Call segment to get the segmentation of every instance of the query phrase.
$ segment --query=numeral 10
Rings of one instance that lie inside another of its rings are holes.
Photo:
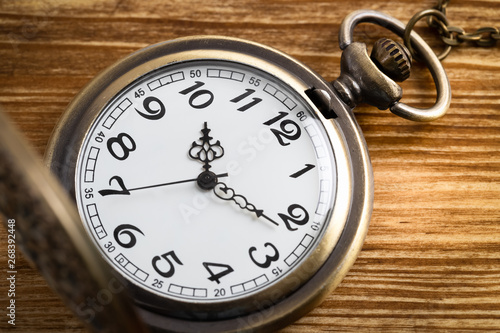
[[[204,89],[198,89],[205,85],[205,83],[200,81],[195,81],[195,84],[179,92],[180,94],[185,95],[190,95],[189,100],[189,105],[196,109],[202,109],[207,107],[211,105],[214,99],[214,95],[211,91]]]

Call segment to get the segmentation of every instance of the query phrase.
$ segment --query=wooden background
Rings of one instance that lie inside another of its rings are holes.
[[[283,330],[284,333],[305,332],[457,332],[500,331],[500,41],[496,47],[483,49],[468,44],[454,49],[444,63],[453,91],[451,108],[445,117],[432,123],[414,123],[368,106],[357,107],[356,114],[369,146],[375,177],[375,199],[373,215],[366,242],[356,263],[338,289],[310,314]],[[327,79],[334,80],[339,74],[340,53],[337,36],[341,19],[353,10],[366,8],[384,11],[406,23],[415,12],[435,5],[435,0],[416,1],[412,0],[391,1],[345,0],[334,1],[294,0],[257,1],[253,0],[103,0],[0,0],[0,104],[42,155],[52,129],[72,97],[97,73],[125,55],[153,43],[186,35],[213,34],[246,38],[275,47],[303,61]],[[61,303],[37,272],[18,256],[16,332],[83,332],[84,328]],[[448,14],[451,23],[471,32],[483,25],[500,26],[500,2],[496,0],[456,0],[451,3]],[[411,78],[403,84],[405,103],[424,108],[434,102],[435,94],[431,78],[425,69],[417,64]],[[0,330],[10,332],[4,312],[7,305],[6,259],[7,249],[5,228],[0,227],[0,310]],[[361,25],[355,32],[356,40],[370,44],[387,33],[371,25]],[[417,28],[436,50],[440,49],[439,43],[422,22]]]

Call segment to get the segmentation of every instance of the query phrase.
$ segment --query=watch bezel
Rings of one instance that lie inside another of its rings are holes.
[[[75,168],[80,149],[88,131],[106,103],[145,73],[177,63],[199,59],[237,62],[261,69],[288,83],[314,109],[331,139],[337,165],[341,173],[337,183],[337,193],[330,223],[333,228],[333,221],[342,220],[340,230],[330,228],[323,237],[316,250],[301,264],[302,268],[281,279],[267,293],[260,293],[258,299],[252,298],[252,303],[242,298],[216,303],[200,303],[173,301],[167,305],[164,298],[144,291],[130,282],[126,282],[138,304],[140,313],[152,327],[176,327],[180,330],[189,332],[201,330],[207,332],[264,329],[273,329],[302,315],[328,294],[342,279],[360,251],[367,229],[372,208],[373,192],[373,179],[367,150],[361,132],[348,107],[341,102],[329,84],[301,63],[278,51],[256,43],[225,37],[202,36],[179,39],[154,45],[136,52],[116,63],[94,79],[77,95],[55,130],[46,152],[46,162],[75,199]],[[331,97],[337,119],[327,121],[306,94],[306,89],[314,88],[327,92]]]

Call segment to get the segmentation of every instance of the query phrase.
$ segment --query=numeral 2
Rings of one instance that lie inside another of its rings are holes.
[[[301,226],[306,224],[309,220],[309,215],[307,211],[301,206],[297,204],[291,204],[288,209],[288,215],[280,213],[278,214],[279,216],[285,224],[288,230],[293,231],[297,230],[299,228],[292,228],[291,223]]]

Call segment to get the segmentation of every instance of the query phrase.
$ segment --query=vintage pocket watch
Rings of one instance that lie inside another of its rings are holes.
[[[352,30],[359,22],[371,22],[382,25],[402,35],[405,26],[393,18],[374,11],[358,11],[347,17],[341,30],[342,74],[334,84],[327,82],[300,62],[267,46],[234,38],[207,36],[183,38],[154,45],[136,52],[108,68],[87,85],[70,105],[53,134],[46,155],[46,162],[75,200],[84,226],[94,245],[127,287],[142,318],[153,331],[202,332],[273,331],[293,321],[314,307],[340,283],[361,249],[371,216],[373,197],[373,177],[366,144],[351,109],[360,102],[367,102],[414,120],[430,120],[443,115],[451,100],[446,76],[438,60],[422,39],[415,34],[410,37],[433,73],[438,91],[437,105],[427,110],[419,110],[400,103],[401,89],[388,75],[403,75],[410,61],[403,48],[389,41],[378,48],[383,56],[368,57],[365,44],[352,42]]]

